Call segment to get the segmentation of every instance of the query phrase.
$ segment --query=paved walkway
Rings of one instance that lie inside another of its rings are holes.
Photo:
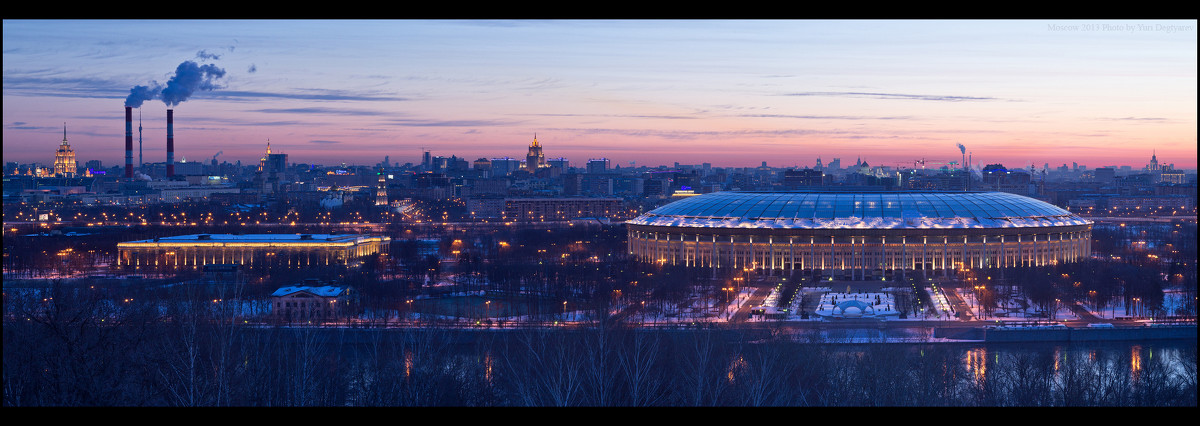
[[[960,314],[959,320],[975,320],[975,313],[970,309],[969,305],[958,295],[957,288],[941,286],[943,292],[956,313]]]
[[[766,298],[774,287],[774,283],[768,282],[766,283],[760,283],[753,293],[748,299],[729,320],[730,323],[737,323],[746,322],[749,318],[751,309],[757,306],[761,306]]]
[[[1081,320],[1090,323],[1103,322],[1104,320],[1096,316],[1089,311],[1078,303],[1079,302],[1075,302],[1067,305],[1070,310]]]

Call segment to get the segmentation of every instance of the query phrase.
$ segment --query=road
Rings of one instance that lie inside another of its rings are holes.
[[[957,293],[956,288],[952,287],[945,287],[943,283],[941,287],[945,295],[955,312],[959,314],[959,318],[964,321],[971,321],[976,319],[974,313],[969,306]]]
[[[766,283],[768,284],[759,285],[748,299],[729,320],[730,323],[744,323],[750,318],[750,312],[753,307],[761,306],[766,298],[774,287],[773,283]]]

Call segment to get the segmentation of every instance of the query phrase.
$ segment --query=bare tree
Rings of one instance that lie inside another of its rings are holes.
[[[725,347],[719,339],[718,331],[703,330],[692,333],[674,334],[673,344],[674,352],[678,357],[673,364],[673,386],[682,397],[681,403],[693,406],[714,406],[719,404],[730,382],[724,375],[722,362],[729,356],[721,348]]]
[[[530,406],[572,406],[580,403],[584,380],[584,373],[581,363],[581,357],[574,343],[566,338],[566,333],[558,330],[545,331],[529,329],[514,336],[514,345],[507,348],[504,358],[506,367],[510,373],[512,389],[519,405]]]
[[[592,406],[612,406],[617,392],[617,377],[613,373],[616,369],[616,353],[621,349],[618,342],[620,331],[612,328],[605,321],[585,329],[581,332],[584,347],[583,366],[585,404]]]
[[[625,385],[625,394],[628,399],[627,404],[631,406],[648,406],[658,404],[662,399],[665,380],[660,367],[659,350],[662,339],[658,331],[652,330],[647,331],[633,330],[627,336],[622,345],[621,350],[617,352],[617,362]]]

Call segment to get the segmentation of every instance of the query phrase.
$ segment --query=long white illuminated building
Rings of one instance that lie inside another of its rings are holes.
[[[711,268],[753,269],[773,273],[788,273],[796,271],[849,279],[877,279],[916,270],[924,274],[960,269],[1052,264],[1084,258],[1090,254],[1091,222],[1051,204],[1015,194],[1000,192],[879,192],[811,191],[807,192],[719,192],[686,198],[666,205],[627,222],[629,253],[642,261]]]
[[[213,264],[239,264],[249,268],[271,266],[293,266],[297,267],[330,265],[353,266],[364,257],[387,252],[390,241],[390,237],[353,234],[193,234],[118,243],[118,267],[154,270],[198,269],[204,265]]]

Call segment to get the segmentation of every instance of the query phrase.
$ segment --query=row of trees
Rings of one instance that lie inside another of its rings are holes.
[[[1177,307],[1166,306],[1164,291],[1168,285],[1159,267],[1098,259],[1086,259],[1076,262],[1034,267],[1028,266],[962,272],[959,277],[965,284],[976,286],[981,309],[988,314],[993,313],[1000,302],[1018,298],[1028,299],[1031,304],[1030,308],[1052,313],[1061,304],[1079,302],[1101,311],[1115,304],[1127,308],[1117,316],[1132,316],[1195,315],[1194,299],[1188,300],[1179,299],[1184,304]],[[1134,306],[1139,306],[1142,312],[1132,312]]]

